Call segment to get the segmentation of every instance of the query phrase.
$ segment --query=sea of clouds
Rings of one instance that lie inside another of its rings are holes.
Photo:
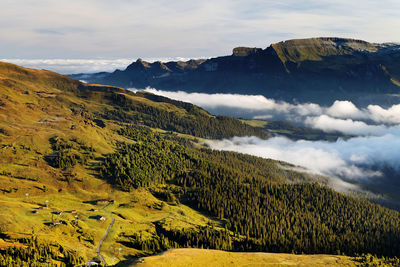
[[[220,140],[211,140],[207,142],[212,149],[234,151],[272,159],[281,160],[297,165],[302,166],[316,173],[326,175],[333,177],[340,177],[357,183],[372,179],[376,179],[384,175],[379,171],[370,169],[371,165],[376,169],[380,169],[379,167],[391,166],[398,171],[400,164],[398,160],[400,157],[400,131],[397,135],[389,134],[381,136],[357,137],[346,140],[339,139],[337,142],[299,140],[295,141],[281,136],[271,138],[267,140],[263,140],[256,137],[235,137],[230,139]]]
[[[321,141],[293,140],[280,136],[273,137],[267,140],[263,140],[253,136],[247,137],[238,137],[222,140],[210,140],[206,142],[212,149],[234,151],[289,162],[306,168],[316,173],[343,179],[350,182],[359,183],[381,178],[384,174],[379,170],[389,166],[400,173],[400,110],[400,104],[385,108],[377,105],[370,105],[361,109],[349,101],[336,101],[330,106],[323,106],[313,103],[307,103],[293,104],[272,99],[259,95],[219,94],[189,93],[181,91],[171,92],[147,88],[146,91],[171,98],[195,104],[215,114],[223,113],[240,117],[259,119],[283,119],[327,132],[339,132],[356,136],[349,139],[339,139],[335,142]]]
[[[282,101],[278,101],[259,95],[223,94],[189,93],[181,91],[164,91],[146,87],[146,91],[174,99],[192,103],[201,107],[215,114],[222,114],[231,115],[239,117],[265,120],[278,119],[282,119],[313,128],[322,130],[326,132],[339,132],[352,135],[383,135],[388,132],[397,131],[400,123],[400,104],[386,108],[376,105],[370,105],[364,108],[359,108],[349,101],[336,101],[330,106],[325,107],[314,103],[305,103],[293,104]]]

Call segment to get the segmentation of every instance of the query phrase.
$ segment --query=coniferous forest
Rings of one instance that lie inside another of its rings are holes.
[[[103,177],[123,190],[128,191],[138,187],[155,188],[160,185],[175,185],[163,193],[180,201],[218,218],[225,222],[225,230],[219,233],[211,228],[198,228],[196,232],[164,229],[161,224],[157,228],[158,237],[154,237],[152,248],[156,251],[167,248],[168,244],[173,247],[198,247],[222,249],[236,251],[254,251],[338,254],[354,255],[365,253],[387,256],[398,256],[400,252],[400,217],[398,212],[363,200],[338,193],[327,187],[316,183],[305,183],[303,174],[280,169],[272,161],[231,152],[223,152],[185,146],[165,134],[155,133],[145,127],[139,126],[132,126],[120,129],[119,133],[135,142],[131,144],[120,143],[118,152],[107,156],[101,170]],[[140,237],[134,237],[133,247],[143,242],[136,241]]]
[[[140,97],[173,105],[178,110],[170,111],[160,108],[156,106],[134,103],[130,98],[123,94],[110,94],[108,98],[111,104],[115,105],[115,109],[110,109],[99,115],[105,119],[119,121],[129,123],[136,123],[143,124],[150,127],[187,134],[198,137],[214,139],[218,139],[227,138],[235,136],[257,136],[261,138],[267,138],[268,134],[260,128],[255,128],[243,123],[237,119],[225,116],[213,116],[204,110],[192,104],[177,101],[143,92],[138,92],[135,95]]]

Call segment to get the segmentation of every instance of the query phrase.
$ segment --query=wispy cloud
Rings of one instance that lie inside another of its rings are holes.
[[[53,29],[39,28],[41,29],[34,29],[35,32],[41,34],[47,34],[56,35],[60,35],[64,34],[63,32]]]
[[[95,58],[99,56],[117,58],[196,56],[211,56],[229,54],[232,48],[239,45],[265,47],[272,43],[284,39],[334,35],[380,42],[389,41],[399,41],[400,17],[400,1],[388,0],[377,1],[367,0],[362,2],[341,0],[337,1],[317,0],[298,1],[292,0],[285,1],[227,0],[215,1],[207,0],[203,1],[165,0],[150,1],[138,0],[127,1],[89,0],[85,1],[71,0],[61,0],[57,1],[47,0],[38,1],[30,0],[4,0],[0,12],[0,35],[3,39],[0,43],[0,57],[25,58]],[[84,28],[88,31],[67,31],[74,28]]]
[[[388,127],[384,125],[369,125],[362,121],[355,121],[351,119],[341,119],[335,118],[325,115],[321,115],[314,117],[307,117],[304,122],[305,125],[313,128],[322,130],[326,132],[341,132],[345,134],[354,135],[367,135],[380,136],[385,134],[389,132],[389,131],[399,127]]]

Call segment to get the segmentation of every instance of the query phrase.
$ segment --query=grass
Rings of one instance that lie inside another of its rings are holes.
[[[99,240],[103,237],[110,220],[109,211],[114,214],[115,223],[102,246],[102,254],[110,265],[128,256],[140,255],[140,251],[124,246],[119,243],[125,236],[140,232],[155,232],[153,222],[166,219],[174,222],[174,227],[188,226],[188,222],[198,225],[205,225],[211,219],[183,205],[172,206],[165,202],[162,210],[156,208],[162,202],[145,190],[137,190],[133,192],[121,192],[97,177],[96,166],[104,155],[115,151],[115,142],[120,141],[130,142],[130,140],[116,134],[115,130],[122,126],[106,121],[106,128],[100,128],[87,116],[103,109],[108,104],[98,100],[104,98],[102,91],[94,93],[87,98],[80,98],[70,91],[77,90],[79,84],[73,80],[51,72],[21,68],[11,64],[0,63],[0,130],[0,196],[0,232],[8,235],[8,240],[0,240],[0,246],[4,247],[13,245],[13,238],[36,236],[41,240],[52,243],[59,242],[66,248],[76,250],[88,260],[96,257],[96,248]],[[74,138],[81,140],[96,150],[95,154],[96,160],[91,160],[87,166],[77,165],[69,170],[76,177],[69,182],[64,179],[63,171],[49,166],[43,157],[53,152],[49,139],[55,135],[67,140]],[[183,114],[185,110],[168,103],[156,103],[143,97],[128,95],[137,103],[152,105]],[[91,207],[99,209],[102,207],[83,202],[103,198],[109,198],[117,200],[114,204],[107,207],[105,211],[90,212]],[[53,219],[66,221],[67,225],[49,226]],[[101,215],[107,218],[103,223],[94,219],[92,215]],[[49,209],[37,210],[49,200]],[[73,109],[79,110],[84,105],[87,111],[74,113]],[[52,211],[64,211],[63,215],[53,215]],[[75,215],[78,215],[78,224],[74,225]],[[76,213],[64,212],[76,209]]]
[[[136,263],[130,266],[147,267],[178,267],[183,266],[187,267],[214,266],[255,266],[313,266],[317,267],[328,266],[357,266],[357,264],[352,257],[327,255],[300,255],[277,253],[251,253],[227,252],[215,250],[195,249],[173,249],[161,254],[143,258],[143,262]]]
[[[289,40],[284,42],[280,42],[272,45],[272,46],[283,63],[286,63],[287,61],[298,62],[310,60],[313,61],[319,61],[326,57],[333,55],[345,55],[351,53],[351,50],[346,49],[341,46],[336,46],[334,43],[334,39],[329,40],[325,39],[317,38],[309,38],[307,39],[299,39]],[[358,49],[367,50],[373,52],[377,50],[377,47],[372,44],[365,42],[358,42],[354,40],[348,40],[345,44],[356,50]]]
[[[261,120],[240,120],[243,122],[253,127],[255,127],[264,128],[268,123],[267,121]]]
[[[92,258],[96,256],[95,249],[110,221],[110,217],[106,210],[112,212],[115,219],[115,223],[103,245],[102,253],[112,263],[118,248],[123,248],[120,256],[137,255],[139,251],[120,245],[119,241],[124,240],[123,235],[131,235],[137,232],[153,232],[154,228],[152,222],[165,219],[173,222],[174,226],[180,228],[189,224],[204,225],[208,223],[210,219],[195,211],[183,205],[171,206],[165,203],[165,207],[161,210],[156,209],[154,203],[161,203],[161,201],[153,197],[147,190],[137,190],[131,193],[116,191],[99,179],[93,178],[85,182],[86,190],[77,187],[79,182],[73,182],[61,192],[47,183],[48,192],[44,192],[36,187],[42,187],[41,182],[21,181],[18,185],[18,192],[4,193],[0,195],[0,203],[2,207],[0,214],[2,219],[1,226],[1,232],[5,232],[12,237],[27,237],[35,234],[40,240],[62,240],[62,244],[67,248],[77,250],[87,258]],[[118,199],[115,203],[105,208],[106,212],[101,210],[102,206],[84,203],[85,201],[104,198]],[[0,184],[6,188],[15,186],[11,177],[0,176]],[[51,226],[52,219],[66,221],[68,225]],[[90,218],[95,215],[103,215],[107,220],[103,222]],[[48,200],[49,209],[38,210],[40,206],[45,206],[46,200]],[[62,215],[53,215],[52,211],[64,211]],[[76,214],[78,218],[78,226],[73,225]],[[93,237],[93,242],[88,241],[86,237]],[[94,212],[88,211],[93,208],[100,210]],[[67,213],[72,210],[76,210],[76,213]],[[36,214],[32,212],[36,210],[40,211]],[[29,193],[28,198],[24,193]]]

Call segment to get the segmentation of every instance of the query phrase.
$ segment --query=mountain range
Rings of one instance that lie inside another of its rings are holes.
[[[117,86],[127,88],[143,88],[150,87],[163,90],[180,90],[188,92],[252,94],[260,94],[270,98],[292,102],[314,102],[322,104],[331,104],[335,100],[350,100],[358,105],[363,106],[373,103],[384,105],[390,105],[398,101],[400,90],[400,44],[388,43],[377,44],[359,40],[339,38],[311,38],[290,40],[273,44],[264,49],[260,48],[238,47],[234,48],[232,55],[205,59],[199,59],[186,61],[156,62],[152,63],[139,59],[131,64],[124,70],[119,70],[109,73],[79,74],[69,75],[73,78],[90,82]]]

